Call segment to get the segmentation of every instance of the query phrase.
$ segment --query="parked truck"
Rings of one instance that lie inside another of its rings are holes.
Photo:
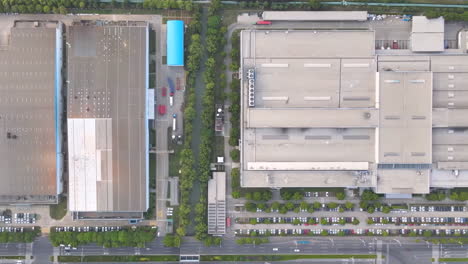
[[[176,130],[176,119],[177,115],[175,114],[173,114],[173,125],[172,123],[173,132],[177,131]]]
[[[271,21],[261,20],[259,21],[258,21],[254,24],[257,25],[271,25],[272,23]]]

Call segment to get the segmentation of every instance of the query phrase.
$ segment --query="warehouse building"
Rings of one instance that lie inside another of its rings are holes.
[[[167,66],[184,66],[184,21],[178,20],[168,20],[167,23],[167,48],[166,46],[167,54]]]
[[[37,204],[58,203],[58,195],[62,192],[62,170],[63,166],[62,145],[62,106],[61,87],[62,79],[61,75],[62,61],[62,24],[57,22],[23,21],[15,21],[12,28],[0,28],[0,130],[2,134],[0,140],[0,167],[2,171],[0,175],[0,203],[13,204]]]
[[[208,218],[207,216],[208,224],[208,233],[217,236],[224,235],[226,232],[226,172],[213,172],[212,178],[208,182]]]
[[[80,23],[70,26],[67,31],[68,65],[68,116],[69,210],[76,212],[142,212],[147,210],[149,202],[148,181],[148,113],[147,109],[148,73],[148,26],[146,22],[103,22],[97,21]]]
[[[392,195],[410,195],[414,193],[428,193],[430,187],[468,187],[468,118],[468,57],[460,50],[447,53],[413,53],[407,50],[397,51],[375,50],[374,32],[369,30],[328,31],[324,30],[243,30],[241,34],[241,69],[242,73],[241,106],[241,186],[246,187],[268,187],[272,188],[293,187],[370,187],[381,193]]]

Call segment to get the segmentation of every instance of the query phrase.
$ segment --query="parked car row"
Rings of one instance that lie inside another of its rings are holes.
[[[24,230],[24,228],[22,227],[0,227],[0,232],[23,232]]]
[[[441,225],[468,225],[468,217],[370,217],[367,219],[371,219],[375,225],[380,225],[388,223],[400,225],[400,224],[407,225],[426,225],[430,224]]]
[[[14,223],[25,224],[35,224],[36,222],[36,214],[32,213],[15,213],[14,216]]]
[[[235,236],[250,236],[254,235],[263,236],[297,236],[308,235],[312,236],[317,235],[328,235],[332,236],[336,235],[343,236],[349,236],[353,235],[358,236],[364,235],[379,236],[408,236],[406,235],[425,236],[429,235],[432,236],[468,236],[468,230],[464,229],[437,229],[433,230],[427,229],[383,229],[379,228],[363,229],[340,229],[336,228],[326,229],[299,229],[239,229],[235,230]]]
[[[462,205],[411,205],[410,207],[410,211],[413,212],[467,212],[467,207]]]
[[[72,226],[70,227],[67,226],[63,227],[55,227],[55,231],[58,232],[101,232],[118,231],[122,230],[122,227],[118,226],[116,227],[110,226],[112,227],[103,226],[105,227],[97,227],[99,226],[93,227],[86,226],[82,227],[76,227]]]
[[[11,215],[0,215],[0,222],[7,224],[11,224],[12,222],[12,220]]]

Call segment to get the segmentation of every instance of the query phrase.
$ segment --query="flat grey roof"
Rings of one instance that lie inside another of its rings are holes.
[[[306,128],[294,129],[257,129],[244,129],[243,142],[243,166],[246,170],[249,162],[371,162],[375,160],[375,129],[355,129],[351,128],[343,129]]]
[[[302,187],[306,186],[331,187],[371,186],[384,193],[425,193],[429,192],[430,172],[425,169],[433,163],[446,170],[457,167],[464,169],[468,160],[468,150],[465,138],[452,130],[460,131],[468,126],[468,61],[463,54],[442,55],[420,54],[408,52],[375,56],[373,46],[368,49],[361,46],[355,53],[346,45],[347,41],[362,41],[361,34],[373,45],[374,39],[362,31],[295,31],[248,30],[241,33],[241,100],[242,104],[241,161],[241,184],[246,187]],[[254,80],[248,77],[253,70],[255,74]],[[408,180],[405,184],[405,174]]]
[[[377,170],[378,180],[376,188],[376,192],[381,193],[403,194],[422,193],[429,193],[430,177],[430,170],[421,170],[399,169],[386,169],[382,170]]]
[[[443,33],[444,31],[444,18],[442,17],[437,18],[433,19],[429,19],[424,16],[413,16],[412,21],[412,32],[415,33],[415,32],[420,33]]]
[[[273,21],[277,20],[298,21],[367,21],[367,11],[264,11],[262,14],[262,18],[265,20],[269,20]]]
[[[443,17],[435,19],[428,19],[424,16],[414,16],[412,22],[411,45],[411,50],[414,52],[440,52],[444,51],[444,21]]]
[[[356,58],[369,57],[375,55],[374,41],[375,39],[373,31],[363,30],[332,31],[320,30],[245,30],[241,32],[242,52],[241,56],[244,58],[337,58]]]
[[[247,171],[241,175],[241,185],[243,186],[265,188],[276,188],[280,187],[285,188],[299,188],[312,186],[317,187],[370,187],[375,186],[372,175],[364,174],[354,171]]]
[[[147,72],[147,23],[125,25],[121,23],[103,26],[95,25],[74,25],[67,29],[68,49],[68,106],[69,186],[69,210],[74,211],[100,211],[141,212],[147,210],[147,185],[147,151],[146,88]]]
[[[226,172],[213,172],[212,178],[208,182],[208,214],[207,218],[208,222],[208,234],[218,235],[222,235],[226,233]]]
[[[318,109],[310,108],[304,109],[282,108],[248,108],[245,113],[246,123],[246,127],[251,128],[370,128],[378,126],[378,111],[375,109],[357,108],[344,109],[346,108],[324,108]]]
[[[358,59],[331,58],[327,59],[305,58],[284,58],[278,59],[272,58],[262,59],[256,58],[254,59],[244,59],[244,69],[247,74],[247,69],[255,69],[256,77],[254,82],[255,96],[255,107],[270,108],[306,108],[329,107],[375,107],[376,60],[372,58]]]
[[[416,32],[411,34],[411,50],[414,52],[440,52],[444,51],[444,33],[420,33]]]
[[[32,22],[28,25],[24,24],[21,28],[13,27],[9,33],[8,42],[6,46],[0,46],[0,127],[1,134],[0,141],[0,167],[2,171],[0,175],[0,195],[9,195],[13,196],[22,195],[26,196],[31,195],[58,195],[56,160],[57,150],[57,138],[55,116],[55,78],[59,78],[56,74],[56,24],[49,23],[35,28]]]
[[[414,164],[423,163],[427,164],[432,162],[432,156],[431,149],[432,141],[431,137],[432,131],[432,74],[429,72],[380,72],[380,113],[379,136],[379,163],[405,163]]]

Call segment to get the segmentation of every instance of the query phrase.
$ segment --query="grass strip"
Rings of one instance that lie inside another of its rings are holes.
[[[359,259],[376,259],[376,255],[364,255],[342,254],[336,254],[334,255],[202,255],[200,260],[203,261],[283,261],[305,259],[352,259],[350,258]]]
[[[468,262],[468,258],[439,258],[439,262]]]
[[[11,259],[20,260],[24,260],[25,258],[25,256],[0,256],[0,259]]]

